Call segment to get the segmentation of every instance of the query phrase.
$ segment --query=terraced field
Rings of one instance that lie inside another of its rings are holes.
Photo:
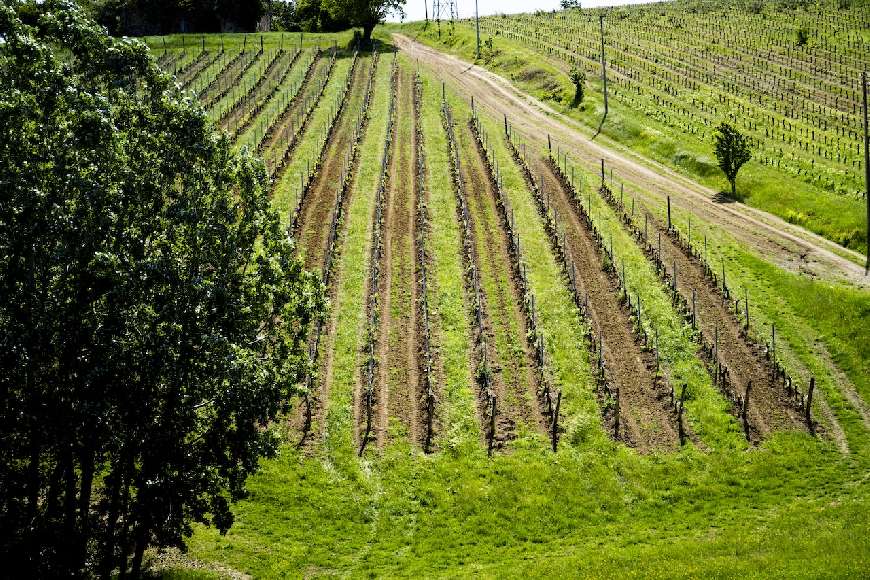
[[[250,497],[236,506],[236,524],[226,536],[197,526],[187,555],[155,556],[151,564],[169,577],[281,576],[601,576],[642,575],[815,577],[860,575],[868,566],[867,475],[870,471],[870,365],[865,338],[870,325],[870,294],[862,267],[836,244],[754,208],[721,201],[709,188],[620,145],[531,97],[494,73],[401,35],[382,35],[374,48],[347,46],[349,37],[270,35],[149,38],[159,64],[198,96],[218,127],[263,160],[283,226],[310,269],[319,272],[332,307],[310,338],[308,352],[317,365],[281,425],[284,452],[249,482]],[[840,135],[840,146],[815,162],[834,169],[857,159],[848,145],[854,87],[844,80],[862,58],[860,34],[826,56],[841,77],[823,81],[773,36],[763,38],[779,56],[754,63],[772,77],[768,100],[751,106],[778,114],[792,81],[823,91],[809,109],[788,106],[798,122]],[[664,31],[637,26],[612,66],[625,68],[625,104],[701,84],[728,97],[714,106],[732,111],[754,85],[749,73],[714,82],[699,49],[682,58],[656,41]],[[584,39],[592,19],[572,13],[486,20],[483,31],[527,43],[555,57],[587,67],[592,46],[553,43],[560,34]],[[662,114],[692,133],[710,125],[717,113],[705,108],[679,115],[662,105]],[[674,87],[629,72],[647,67],[659,49]],[[738,71],[743,48],[724,43],[710,60]],[[832,171],[832,196],[854,188],[854,180]],[[697,34],[704,22],[685,16],[680,29]],[[730,24],[730,31],[758,29],[752,18]]]

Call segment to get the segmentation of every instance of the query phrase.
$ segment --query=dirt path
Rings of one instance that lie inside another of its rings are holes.
[[[364,95],[369,67],[363,66],[359,60],[353,74],[353,82],[343,110],[336,122],[336,127],[329,140],[323,162],[304,200],[294,236],[298,244],[298,251],[304,256],[306,269],[322,270],[329,228],[330,218],[336,202],[336,192],[340,184],[341,175],[348,158],[349,148],[358,111]]]
[[[718,203],[718,192],[702,186],[657,163],[641,157],[601,135],[591,139],[591,130],[549,108],[535,99],[521,92],[500,76],[426,46],[406,36],[395,34],[394,39],[398,47],[411,58],[417,60],[438,78],[448,83],[465,98],[474,95],[476,104],[499,118],[504,115],[522,133],[537,144],[546,143],[547,135],[551,135],[572,160],[593,171],[600,167],[601,159],[623,180],[636,186],[649,196],[649,202],[662,204],[669,194],[675,207],[690,212],[700,220],[720,226],[735,238],[782,267],[831,281],[845,280],[857,286],[870,287],[870,277],[865,277],[863,267],[842,256],[847,255],[863,263],[863,257],[832,242],[762,211],[737,203]]]
[[[458,120],[454,129],[460,153],[469,211],[469,219],[474,241],[474,260],[477,266],[480,295],[484,317],[483,323],[496,400],[496,419],[495,448],[500,448],[516,436],[517,425],[521,423],[545,433],[543,416],[537,403],[537,382],[532,347],[525,338],[528,332],[525,317],[520,307],[522,295],[512,270],[508,235],[499,218],[496,197],[485,162],[469,125]],[[480,389],[477,408],[484,408],[486,403],[485,393]],[[482,423],[483,432],[489,429]]]
[[[620,406],[622,422],[619,439],[642,453],[674,451],[680,444],[675,415],[670,408],[670,387],[664,379],[655,375],[655,355],[643,348],[640,340],[632,331],[633,325],[628,312],[619,301],[619,286],[602,268],[597,246],[591,232],[578,214],[566,191],[548,163],[542,162],[537,166],[551,201],[565,229],[569,255],[575,264],[578,292],[588,294],[590,318],[596,339],[601,336],[604,345],[603,354],[605,366],[610,371],[611,387],[620,389]]]

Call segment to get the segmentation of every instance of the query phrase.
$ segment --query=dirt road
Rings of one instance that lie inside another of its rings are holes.
[[[603,158],[607,167],[628,184],[633,186],[648,205],[662,203],[670,195],[673,207],[689,212],[700,220],[722,228],[733,237],[781,267],[832,282],[846,281],[860,287],[870,287],[870,277],[864,276],[864,268],[843,256],[848,255],[859,261],[864,261],[860,255],[770,214],[739,203],[722,203],[715,201],[717,193],[653,161],[643,158],[601,135],[592,140],[592,131],[520,91],[502,77],[451,55],[442,53],[403,35],[394,34],[397,47],[467,99],[473,94],[477,106],[498,117],[506,115],[510,123],[528,139],[539,145],[545,142],[549,134],[572,161],[591,171],[597,171]]]

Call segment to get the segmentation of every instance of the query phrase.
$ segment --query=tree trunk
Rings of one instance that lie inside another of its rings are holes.
[[[377,23],[378,22],[369,22],[363,25],[363,30],[362,45],[371,45],[371,35],[373,30]]]
[[[131,566],[131,571],[130,578],[137,580],[140,578],[143,556],[148,543],[149,531],[149,525],[148,518],[144,513],[141,519],[137,517],[137,522],[135,528],[134,539],[135,543],[134,554]],[[141,506],[140,512],[145,510],[145,506]]]
[[[90,508],[94,471],[94,460],[93,453],[86,448],[82,449],[81,472],[81,484],[79,494],[79,517],[80,525],[78,545],[74,548],[75,552],[75,571],[84,570],[87,561],[88,543],[91,534],[90,525]]]
[[[736,178],[733,180],[731,180],[732,198],[736,200],[737,199],[736,194]]]
[[[98,576],[106,580],[110,580],[114,562],[115,542],[115,533],[119,514],[120,504],[121,482],[122,477],[120,465],[108,478],[109,486],[109,507],[105,527],[105,532],[101,548],[100,561],[98,572]]]

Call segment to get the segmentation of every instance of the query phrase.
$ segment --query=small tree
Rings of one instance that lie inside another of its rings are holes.
[[[575,93],[573,103],[574,107],[581,103],[584,97],[584,90],[586,77],[585,72],[574,67],[572,67],[569,75],[572,82],[575,86]]]
[[[731,185],[732,191],[732,197],[736,197],[736,177],[739,170],[747,161],[751,159],[752,153],[749,138],[743,135],[728,123],[723,121],[718,128],[714,136],[715,146],[715,153],[719,166],[725,174]]]
[[[796,31],[796,44],[799,46],[807,46],[809,39],[809,31],[804,27],[802,27]]]
[[[363,43],[368,44],[371,39],[371,34],[375,26],[384,22],[389,12],[404,17],[403,7],[406,0],[322,0],[322,6],[327,9],[330,15],[337,20],[347,20],[351,26],[363,28]]]

